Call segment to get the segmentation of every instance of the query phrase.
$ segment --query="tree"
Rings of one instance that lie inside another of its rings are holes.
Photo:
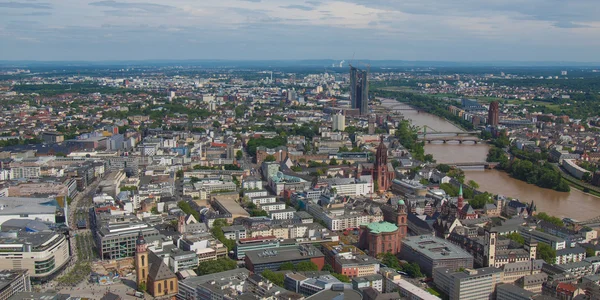
[[[440,172],[447,173],[451,170],[451,167],[449,165],[443,164],[438,164],[436,167]]]
[[[242,150],[238,150],[236,153],[236,158],[237,160],[241,160],[243,156],[243,154]]]
[[[379,254],[379,258],[380,257],[382,263],[386,265],[386,266],[394,269],[398,269],[401,268],[400,263],[398,259],[395,255],[385,252],[387,253]]]
[[[286,262],[282,264],[281,264],[279,268],[279,270],[294,270],[295,268],[294,264],[290,262]]]
[[[590,247],[586,248],[586,257],[591,257],[596,256],[596,252],[594,248]]]
[[[410,276],[414,278],[418,278],[423,277],[423,275],[420,269],[420,266],[415,262],[411,262],[413,263],[410,263],[402,265],[402,269]]]
[[[558,217],[550,216],[548,214],[544,212],[541,212],[537,214],[536,213],[535,217],[540,220],[544,220],[545,221],[553,224],[560,227],[563,227],[564,225],[563,221],[559,218]]]
[[[143,282],[139,282],[141,283],[137,286],[137,290],[141,292],[145,292],[146,290],[146,284],[143,280]]]
[[[479,209],[483,208],[486,204],[490,203],[489,204],[493,203],[493,195],[487,192],[485,192],[474,196],[470,201],[469,199],[469,204],[475,209]]]
[[[209,261],[201,262],[197,268],[197,272],[199,276],[210,274],[217,273],[237,268],[237,262],[228,258],[221,258],[213,261]]]
[[[479,184],[477,184],[474,180],[470,180],[467,182],[467,186],[468,185],[474,189],[478,189],[480,187]]]
[[[507,235],[506,236],[507,238],[512,240],[522,245],[524,245],[525,241],[524,237],[522,236],[517,232],[514,232]]]
[[[155,206],[151,208],[151,213],[154,214],[159,214],[158,208]]]
[[[297,264],[296,265],[296,271],[319,271],[319,269],[317,265],[311,261],[304,261]]]
[[[272,282],[272,283],[281,287],[285,286],[284,285],[284,274],[280,273],[273,272],[272,270],[266,269],[268,270],[263,271],[261,275],[265,278]]]
[[[321,271],[326,271],[332,273],[336,272],[335,271],[333,267],[329,264],[325,264],[322,269]]]
[[[539,242],[537,248],[537,259],[543,259],[546,263],[550,264],[554,264],[555,263],[556,255],[556,250],[549,245],[545,243],[541,242]]]
[[[423,178],[421,178],[420,181],[420,183],[424,185],[428,185],[429,183],[429,181],[427,179]]]
[[[463,170],[455,167],[456,168],[453,168],[448,172],[447,173],[448,176],[454,178],[459,181],[459,182],[464,183],[465,175]]]
[[[176,177],[178,178],[182,178],[184,174],[184,171],[182,170],[178,170],[176,173]]]
[[[336,273],[332,273],[330,274],[339,280],[344,283],[350,283],[351,281],[349,277],[345,275]]]
[[[215,120],[212,124],[212,127],[215,128],[220,128],[222,126],[220,122]]]
[[[592,178],[592,177],[591,173],[587,172],[583,174],[582,179],[583,181],[587,182],[591,182]]]
[[[262,216],[267,217],[270,215],[267,212],[261,209],[254,209],[250,211],[250,215],[253,217],[260,217]]]
[[[332,158],[329,163],[329,165],[335,166],[338,165],[337,160],[334,158]]]
[[[424,157],[424,161],[427,162],[433,162],[435,161],[432,154],[426,154]]]
[[[264,162],[272,162],[276,161],[276,159],[274,155],[267,155],[265,158]]]

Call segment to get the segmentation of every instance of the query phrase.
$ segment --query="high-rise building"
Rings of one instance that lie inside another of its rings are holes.
[[[332,116],[332,130],[334,131],[338,130],[339,131],[344,131],[345,129],[345,116],[339,112]]]
[[[499,124],[499,104],[496,100],[490,103],[490,105],[488,115],[488,124],[493,127],[497,127]]]
[[[353,109],[359,109],[361,115],[364,115],[368,113],[368,72],[365,70],[361,70],[354,67],[350,65],[350,90],[351,104]]]

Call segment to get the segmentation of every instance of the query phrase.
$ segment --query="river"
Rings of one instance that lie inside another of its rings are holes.
[[[582,192],[576,189],[572,188],[570,193],[559,192],[541,188],[513,178],[503,171],[493,170],[483,171],[465,171],[466,179],[476,181],[480,186],[480,190],[515,198],[525,202],[531,202],[532,200],[536,203],[538,212],[546,212],[551,215],[562,217],[568,217],[582,221],[600,215],[600,198]],[[489,146],[485,144],[432,143],[425,146],[425,153],[433,155],[437,162],[442,163],[485,162]],[[399,103],[391,99],[386,99],[382,101],[382,106],[389,110],[397,109],[407,119],[411,120],[412,124],[420,127],[427,126],[427,132],[454,132],[462,130],[450,122],[444,119],[431,114],[411,109],[408,105]]]

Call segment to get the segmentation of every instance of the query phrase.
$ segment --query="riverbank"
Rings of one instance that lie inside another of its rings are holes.
[[[424,111],[428,113],[439,117],[445,119],[449,122],[461,124],[457,128],[464,128],[467,130],[471,130],[475,127],[468,121],[464,120],[456,115],[455,115],[448,110],[448,103],[442,103],[436,98],[426,95],[422,95],[404,92],[394,92],[383,90],[375,90],[373,93],[376,97],[394,99],[399,102],[405,103],[413,107]]]
[[[537,207],[537,211],[560,217],[568,217],[579,220],[585,220],[595,217],[599,214],[598,209],[600,198],[586,193],[580,190],[574,188],[569,192],[559,192],[549,189],[543,189],[531,184],[512,178],[508,173],[498,170],[488,170],[480,171],[475,170],[471,171],[465,171],[465,181],[472,180],[476,181],[479,186],[479,190],[517,199],[525,203],[529,203],[533,201]]]
[[[568,193],[541,188],[511,177],[507,173],[497,170],[465,170],[465,181],[474,180],[480,186],[478,190],[515,198],[528,203],[532,201],[536,204],[538,212],[545,212],[552,216],[567,217],[580,220],[585,220],[598,216],[599,198],[574,188]],[[432,154],[438,163],[450,164],[464,162],[481,162],[486,161],[489,145],[484,143],[475,144],[433,143],[425,145],[425,154]],[[428,126],[443,131],[459,131],[456,126],[444,119],[432,114],[408,109],[410,105],[403,103],[398,107],[398,101],[389,98],[383,105],[385,113],[392,113],[397,106],[397,111],[412,121],[415,126]]]

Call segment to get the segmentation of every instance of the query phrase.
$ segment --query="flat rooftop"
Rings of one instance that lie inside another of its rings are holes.
[[[454,259],[473,258],[470,254],[459,247],[446,240],[436,237],[424,235],[416,236],[408,237],[402,241],[403,247],[409,247],[427,257],[434,259]]]
[[[292,248],[279,248],[271,250],[263,250],[249,251],[245,253],[247,259],[251,260],[253,265],[280,262],[301,260],[324,256],[322,252],[317,249],[313,246],[308,245]]]

